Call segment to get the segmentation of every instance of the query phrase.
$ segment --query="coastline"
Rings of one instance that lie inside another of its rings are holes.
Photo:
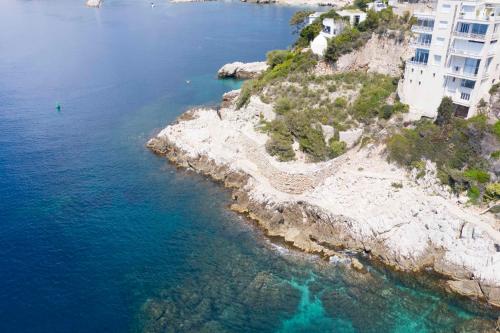
[[[405,171],[387,163],[380,146],[356,147],[346,154],[328,162],[309,164],[301,162],[280,163],[264,153],[265,135],[254,130],[261,112],[271,118],[273,109],[254,97],[246,108],[237,111],[227,97],[221,110],[197,109],[187,111],[173,124],[165,128],[159,135],[148,142],[148,147],[156,153],[165,156],[177,166],[191,169],[222,183],[233,190],[231,209],[243,214],[256,221],[268,236],[277,237],[304,251],[330,257],[339,249],[347,249],[365,253],[396,270],[418,272],[430,269],[447,278],[447,290],[500,307],[500,256],[494,249],[500,238],[498,233],[492,226],[494,220],[487,216],[480,216],[477,212],[457,206],[444,190],[432,182],[434,175],[430,174],[417,184]],[[391,186],[395,181],[405,185],[398,190]],[[238,94],[231,92],[233,103]]]

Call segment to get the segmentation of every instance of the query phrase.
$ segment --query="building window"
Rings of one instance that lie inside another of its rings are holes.
[[[443,21],[439,21],[439,26],[438,24],[439,29],[446,29],[448,25],[448,21],[444,20]]]
[[[456,31],[462,33],[468,33],[470,29],[471,24],[469,23],[459,22],[457,25]]]
[[[468,101],[470,99],[470,95],[469,93],[461,92],[461,99],[464,100]]]
[[[488,27],[488,25],[486,24],[472,24],[472,28],[471,33],[481,35],[485,35],[487,31]]]
[[[485,71],[488,71],[489,70],[489,66],[490,66],[493,59],[493,57],[491,57],[487,59],[485,67]]]
[[[440,46],[444,45],[445,39],[446,38],[441,37],[437,37],[436,40],[435,45]]]
[[[420,49],[417,48],[414,59],[413,59],[415,62],[427,64],[428,60],[429,52],[428,50]]]
[[[478,73],[480,62],[480,60],[478,59],[466,58],[465,61],[464,69],[464,73],[470,74],[477,75]]]
[[[449,13],[451,10],[451,5],[447,4],[444,4],[441,8],[441,12],[444,13]]]
[[[461,81],[461,87],[472,89],[474,89],[475,83],[475,81],[463,79]]]
[[[440,65],[441,63],[441,56],[439,55],[434,55],[434,62],[436,65]]]

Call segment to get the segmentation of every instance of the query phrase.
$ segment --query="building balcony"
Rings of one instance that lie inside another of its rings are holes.
[[[431,42],[432,41],[421,41],[423,40],[413,39],[415,40],[410,40],[409,44],[411,47],[426,48],[430,48]]]
[[[420,33],[432,33],[433,29],[433,27],[429,26],[417,25],[413,25],[411,29],[413,31],[411,32]]]
[[[465,71],[461,68],[453,67],[447,67],[446,69],[446,73],[448,76],[459,77],[457,78],[470,79],[475,80],[478,76],[478,75],[472,72]]]
[[[412,59],[407,60],[406,64],[409,66],[420,67],[425,67],[427,66],[427,62],[419,61],[412,58]]]
[[[471,105],[473,90],[471,89],[461,87],[454,90],[450,90],[446,89],[445,92],[445,96],[450,97],[454,103],[468,107],[471,106]]]
[[[423,12],[415,11],[413,14],[414,17],[424,19],[429,19],[433,20],[435,17],[435,12]]]
[[[477,22],[486,22],[490,21],[490,16],[484,15],[484,13],[480,13],[478,14],[474,11],[475,12],[463,13],[459,13],[458,16],[459,19],[464,21]]]
[[[455,47],[451,47],[450,49],[450,53],[453,55],[464,57],[477,58],[482,58],[483,52],[481,51],[472,50],[468,49],[464,49]]]
[[[455,37],[461,38],[469,40],[472,39],[476,40],[483,41],[485,40],[486,36],[485,34],[479,34],[463,32],[454,31],[453,34],[454,38]]]

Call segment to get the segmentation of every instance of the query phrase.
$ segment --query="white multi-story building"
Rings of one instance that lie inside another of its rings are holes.
[[[499,80],[500,69],[499,48],[498,40],[500,31],[500,0],[480,1],[438,0],[434,11],[427,13],[413,13],[418,22],[411,28],[414,35],[410,43],[415,50],[414,56],[406,62],[404,76],[400,83],[398,91],[402,101],[410,105],[410,113],[415,116],[425,116],[432,117],[436,116],[438,107],[443,97],[448,96],[452,99],[455,106],[457,116],[470,117],[476,114],[477,106],[481,99],[486,99],[491,86]]]

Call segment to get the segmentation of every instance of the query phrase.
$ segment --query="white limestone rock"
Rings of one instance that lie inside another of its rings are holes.
[[[87,7],[98,8],[101,6],[102,2],[102,0],[87,0],[86,3],[86,5]]]
[[[268,68],[267,62],[254,62],[246,63],[238,62],[234,62],[225,65],[219,69],[218,74],[218,78],[227,78],[248,79],[253,78],[260,74]]]

